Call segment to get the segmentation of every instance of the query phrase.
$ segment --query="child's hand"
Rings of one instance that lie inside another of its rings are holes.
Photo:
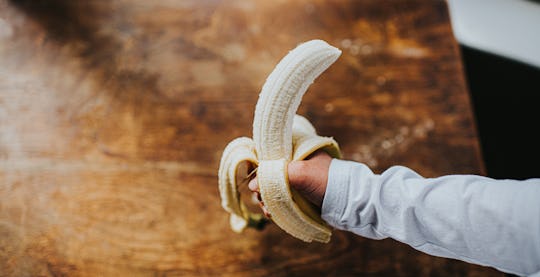
[[[303,161],[293,161],[288,164],[288,172],[289,184],[314,204],[320,207],[322,203],[326,189],[328,178],[329,167],[332,159],[326,152],[319,150]],[[258,191],[258,184],[257,184],[256,178],[249,182],[249,189],[253,191]]]

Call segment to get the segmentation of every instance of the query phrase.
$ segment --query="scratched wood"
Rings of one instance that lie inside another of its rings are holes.
[[[299,111],[313,121],[321,134],[335,137],[342,147],[346,158],[363,162],[379,172],[394,164],[406,165],[427,176],[454,173],[482,173],[477,140],[457,46],[452,36],[446,4],[441,1],[223,1],[86,1],[54,0],[34,1],[0,1],[0,276],[145,276],[156,275],[213,276],[340,276],[355,275],[426,276],[492,276],[499,274],[492,269],[426,255],[393,240],[373,241],[336,230],[330,244],[306,244],[286,235],[273,224],[261,232],[250,230],[239,236],[229,229],[227,214],[221,209],[217,186],[217,168],[223,147],[234,137],[250,135],[254,107],[262,83],[281,57],[302,41],[319,37],[344,50],[341,58],[311,86]]]

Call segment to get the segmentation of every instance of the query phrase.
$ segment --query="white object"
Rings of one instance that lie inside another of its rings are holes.
[[[448,0],[452,25],[455,36],[459,42],[467,46],[506,57],[538,67],[540,67],[540,4],[529,1],[521,0]]]
[[[493,267],[505,272],[527,276],[540,273],[540,179],[531,179],[523,181],[509,180],[498,180],[472,175],[452,175],[435,178],[424,178],[410,169],[400,166],[392,167],[379,175],[374,173],[362,163],[333,159],[329,170],[328,183],[322,206],[322,218],[336,228],[350,231],[362,236],[374,239],[392,238],[431,255],[457,259],[468,262]]]

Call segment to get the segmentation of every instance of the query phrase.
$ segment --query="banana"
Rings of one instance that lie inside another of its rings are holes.
[[[233,230],[239,233],[247,227],[260,227],[265,223],[265,217],[258,213],[251,213],[241,201],[237,186],[242,182],[249,179],[250,169],[256,169],[261,198],[273,221],[282,229],[291,235],[306,242],[316,241],[321,242],[329,242],[331,235],[331,228],[319,217],[321,211],[288,185],[287,165],[290,161],[304,159],[314,152],[321,149],[337,159],[341,157],[339,146],[333,138],[317,136],[315,129],[307,119],[296,114],[302,98],[310,84],[340,56],[341,51],[321,40],[313,40],[299,45],[283,58],[266,80],[256,105],[253,126],[253,139],[245,137],[235,139],[226,147],[223,153],[218,174],[220,194],[223,208],[231,214],[230,223]]]
[[[240,137],[230,142],[223,152],[218,173],[219,179],[219,186],[220,196],[222,200],[222,207],[231,214],[230,220],[230,224],[233,231],[240,232],[249,226],[255,227],[264,225],[265,218],[262,215],[251,213],[240,199],[240,195],[238,190],[238,186],[247,179],[249,168],[256,168],[258,163],[254,147],[254,143],[252,139],[245,137]]]

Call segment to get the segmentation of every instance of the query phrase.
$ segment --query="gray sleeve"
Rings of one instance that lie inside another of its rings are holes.
[[[322,207],[322,218],[337,229],[347,230],[362,236],[374,239],[392,238],[431,255],[457,259],[472,263],[494,267],[505,272],[521,275],[528,275],[540,272],[540,179],[530,179],[525,181],[505,180],[496,180],[484,177],[471,175],[453,175],[436,178],[424,178],[408,168],[399,166],[393,167],[379,175],[375,174],[366,166],[360,163],[333,159],[330,167],[327,188]]]

